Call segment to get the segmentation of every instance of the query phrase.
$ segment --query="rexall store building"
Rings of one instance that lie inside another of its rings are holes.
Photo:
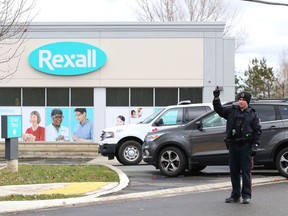
[[[78,108],[85,108],[87,117],[93,125],[90,140],[98,142],[103,129],[117,124],[126,124],[139,122],[154,112],[157,108],[178,103],[183,100],[190,100],[194,103],[212,102],[212,92],[217,85],[222,87],[221,97],[222,101],[229,101],[234,99],[234,55],[235,49],[234,38],[223,38],[224,23],[219,22],[207,23],[32,23],[27,30],[26,40],[22,46],[23,50],[19,63],[17,58],[8,64],[18,64],[17,71],[11,79],[1,80],[0,95],[0,115],[22,115],[23,135],[32,124],[31,115],[36,113],[37,121],[44,131],[53,121],[53,116],[59,117],[62,126],[65,130],[66,141],[73,141],[73,134],[77,127],[79,119],[75,114],[82,114],[74,111]],[[34,141],[47,141],[52,132],[39,139]],[[116,119],[120,116],[120,122]],[[50,137],[49,141],[55,139]]]

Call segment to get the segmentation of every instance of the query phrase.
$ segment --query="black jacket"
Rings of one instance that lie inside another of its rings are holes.
[[[245,139],[247,135],[251,134],[250,138],[252,144],[260,144],[260,138],[262,131],[261,132],[261,127],[260,120],[257,114],[253,108],[249,106],[246,110],[246,114],[244,123],[243,128],[243,139]],[[227,138],[230,138],[230,136],[235,119],[239,110],[239,106],[235,105],[224,107],[222,107],[220,99],[216,100],[213,100],[213,103],[214,109],[219,115],[227,120],[226,125],[226,130]]]

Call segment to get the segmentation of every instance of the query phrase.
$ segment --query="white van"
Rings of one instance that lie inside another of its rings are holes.
[[[209,111],[213,108],[212,104],[207,103],[192,104],[187,101],[178,103],[178,105],[168,106],[164,108],[161,108],[143,121],[138,124],[132,124],[117,126],[106,128],[103,132],[101,136],[101,140],[99,144],[99,151],[103,156],[107,156],[110,160],[116,157],[119,162],[124,165],[134,165],[139,164],[142,160],[142,144],[144,140],[145,136],[148,132],[170,128],[179,126],[187,123],[197,117]]]

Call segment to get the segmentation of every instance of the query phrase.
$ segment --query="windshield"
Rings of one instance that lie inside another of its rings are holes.
[[[163,108],[162,108],[158,110],[151,115],[141,122],[141,124],[145,124],[149,123],[159,115],[159,113],[160,113],[165,109]]]

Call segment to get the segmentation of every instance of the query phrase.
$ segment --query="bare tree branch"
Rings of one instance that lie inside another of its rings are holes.
[[[35,6],[36,0],[31,1],[27,0],[1,0],[0,3],[0,68],[1,66],[0,75],[0,80],[5,80],[6,81],[13,77],[18,68],[21,54],[23,53],[22,46],[26,40],[26,36],[28,28],[31,22],[36,15],[34,16],[31,15],[32,10]]]
[[[288,96],[288,91],[287,87],[288,83],[288,50],[283,50],[280,55],[280,66],[277,72],[276,81],[276,85],[275,87],[277,91],[275,91],[276,96],[284,98]]]
[[[237,23],[239,15],[237,6],[234,2],[223,0],[152,0],[136,0],[138,8],[135,8],[136,16],[139,21],[154,22],[168,22],[191,21],[197,22],[214,21],[225,21],[226,24],[224,32],[224,36],[232,36],[236,35],[236,49],[243,45],[245,40],[246,35],[245,30],[237,25],[237,31],[235,27]]]
[[[288,6],[288,4],[286,3],[271,2],[267,1],[255,0],[243,0],[241,1],[246,1],[251,2],[258,3],[271,5],[282,6]]]

